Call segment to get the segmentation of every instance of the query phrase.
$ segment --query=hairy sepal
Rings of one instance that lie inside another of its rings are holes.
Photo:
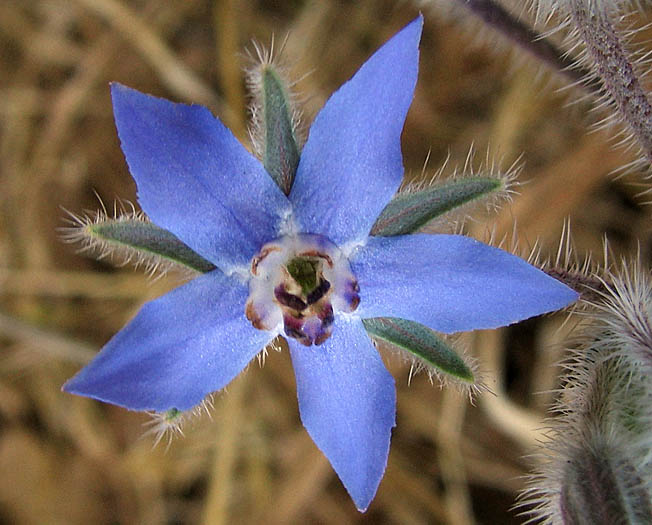
[[[296,108],[292,91],[292,83],[288,81],[285,69],[274,55],[273,43],[268,51],[255,44],[256,62],[247,72],[248,85],[253,97],[251,138],[256,152],[271,177],[285,194],[289,196],[299,162],[301,141],[299,135],[300,113]]]
[[[263,160],[264,166],[278,185],[286,195],[290,192],[299,161],[299,150],[294,135],[289,98],[280,76],[271,67],[265,67],[262,73],[263,96],[264,104],[263,114],[265,131],[264,155]]]
[[[458,381],[466,383],[474,383],[475,379],[472,369],[465,362],[453,349],[450,345],[428,328],[418,323],[404,319],[387,317],[369,318],[362,321],[367,332],[372,338],[389,343],[409,353],[416,359],[418,363],[437,370]]]
[[[77,216],[69,213],[71,226],[62,229],[64,239],[70,242],[82,242],[82,251],[95,251],[98,258],[115,257],[120,258],[123,265],[132,262],[137,266],[143,266],[152,273],[160,269],[166,270],[174,267],[196,273],[205,273],[216,269],[215,265],[195,252],[169,231],[159,227],[147,220],[142,212],[132,212],[110,217],[104,212],[97,212],[91,216]]]
[[[392,236],[409,234],[418,231],[434,219],[460,206],[481,198],[497,191],[504,190],[506,185],[506,181],[491,177],[471,177],[448,180],[426,189],[410,192],[398,193],[390,202],[381,213],[371,231],[372,235],[381,236]]]

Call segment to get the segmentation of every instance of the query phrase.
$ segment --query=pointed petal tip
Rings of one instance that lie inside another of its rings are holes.
[[[541,304],[541,314],[547,313],[567,307],[578,300],[581,295],[562,281],[550,275],[543,269],[530,263],[526,263],[531,267],[532,271],[539,275],[540,279],[537,290],[538,292],[533,298],[536,302],[537,298]]]
[[[112,81],[110,82],[109,83],[110,89],[113,93],[113,91],[125,90],[129,90],[133,89],[117,81]]]
[[[73,382],[74,377],[64,383],[61,387],[61,391],[66,393],[75,394],[74,390],[71,386],[72,380]]]
[[[555,296],[550,298],[551,309],[543,313],[546,313],[565,308],[573,304],[580,298],[580,294],[565,284],[552,277],[550,277],[555,283],[553,292]]]
[[[453,333],[478,329],[493,329],[566,307],[578,298],[577,293],[559,281],[514,255],[463,236],[455,235],[412,234],[394,237],[371,237],[363,249],[358,251],[351,262],[361,290],[361,302],[357,313],[365,318],[378,317],[398,317],[420,323],[440,332]],[[407,292],[411,300],[404,300]]]
[[[148,100],[168,106],[174,106],[194,108],[198,108],[202,111],[206,111],[214,118],[215,118],[211,111],[207,108],[198,104],[172,101],[160,96],[153,95],[139,90],[116,81],[110,81],[109,86],[113,105],[115,109],[116,103],[129,102],[134,103],[139,102],[143,103]]]
[[[84,388],[83,383],[83,379],[84,378],[80,379],[85,369],[85,367],[78,371],[75,375],[67,380],[61,387],[61,391],[70,394],[83,396],[87,397],[91,397],[89,393]]]
[[[417,34],[420,38],[424,23],[424,18],[422,13],[419,13],[419,14],[416,18],[406,25],[404,29],[408,29],[409,28],[414,31],[419,33]]]
[[[246,318],[241,308],[249,294],[247,287],[221,274],[212,273],[203,275],[144,305],[134,319],[111,339],[90,363],[63,385],[63,391],[119,406],[130,410],[163,412],[173,407],[183,411],[193,408],[212,392],[219,391],[234,379],[272,338],[268,332],[256,330]]]
[[[316,350],[300,346],[290,340],[289,345],[296,378],[300,415],[304,426],[316,445],[328,459],[359,511],[364,512],[374,498],[386,468],[392,430],[396,423],[396,396],[394,379],[386,369],[378,353],[367,336],[361,321],[348,322],[338,317],[332,337]]]
[[[399,188],[404,172],[400,138],[407,113],[413,98],[418,75],[419,45],[424,17],[419,16],[400,30],[371,55],[349,81],[342,85],[328,100],[313,122],[307,141],[302,151],[295,181],[289,196],[294,205],[296,222],[305,230],[325,235],[337,244],[360,241],[367,236],[378,216]],[[325,192],[328,187],[337,187],[338,192]]]
[[[109,82],[109,84],[112,101],[115,107],[116,101],[120,100],[121,98],[131,96],[131,95],[138,96],[151,96],[116,81]]]
[[[191,105],[172,101],[161,97],[146,93],[116,81],[109,82],[109,84],[116,125],[119,132],[124,119],[131,118],[137,115],[137,112],[141,111],[150,104],[158,105],[159,108],[176,106],[180,107],[197,108],[207,111],[213,116],[207,108],[192,104]],[[119,116],[122,109],[126,112],[122,117]]]
[[[581,294],[576,291],[568,286],[562,283],[565,289],[564,291],[565,297],[563,300],[566,301],[564,306],[568,306],[574,302],[576,302],[581,296]]]
[[[173,102],[115,83],[111,87],[114,118],[122,150],[137,187],[138,203],[153,223],[171,232],[194,251],[221,269],[230,270],[236,265],[248,264],[258,248],[270,239],[277,237],[280,225],[289,207],[288,199],[269,176],[260,162],[251,154],[210,110],[202,106]]]
[[[383,45],[379,49],[395,47],[400,51],[398,52],[407,53],[411,51],[407,47],[409,46],[413,47],[413,50],[417,57],[419,53],[419,46],[423,28],[424,20],[423,16],[420,13],[419,16],[410,22],[400,30]],[[417,71],[414,71],[414,82],[416,85],[416,79]],[[416,68],[418,68],[418,64],[415,64]]]
[[[116,402],[110,399],[106,399],[94,392],[93,385],[84,380],[85,372],[86,368],[82,368],[80,371],[62,385],[61,391],[65,393],[94,400],[119,406],[128,410],[141,410],[124,404]]]
[[[422,14],[419,14],[415,19],[410,22],[393,37],[388,41],[397,43],[403,40],[410,41],[414,46],[417,54],[424,23],[424,19]]]

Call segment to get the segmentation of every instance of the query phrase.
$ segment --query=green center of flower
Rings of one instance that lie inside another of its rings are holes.
[[[318,275],[320,267],[320,263],[316,260],[303,257],[296,257],[289,261],[286,267],[287,271],[297,284],[301,287],[303,295],[307,296],[319,286],[319,280]]]
[[[357,307],[360,299],[357,281],[344,254],[333,243],[323,236],[308,234],[282,237],[264,245],[251,262],[249,287],[250,292],[244,313],[256,329],[279,332],[306,346],[319,345],[328,339],[333,331],[336,312],[353,312]]]

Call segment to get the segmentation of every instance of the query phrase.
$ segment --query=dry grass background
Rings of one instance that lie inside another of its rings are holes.
[[[169,99],[206,104],[246,141],[246,96],[242,77],[243,55],[252,38],[264,43],[287,36],[286,57],[297,77],[312,71],[299,85],[309,122],[326,98],[383,42],[419,12],[412,3],[375,0],[347,1],[163,0],[1,0],[0,17],[0,522],[21,524],[352,523],[519,523],[524,519],[509,511],[529,463],[522,457],[534,449],[551,394],[534,394],[556,387],[564,316],[549,316],[500,331],[465,335],[459,342],[477,356],[493,394],[483,394],[473,407],[463,395],[431,385],[423,374],[407,385],[409,367],[385,353],[398,385],[398,417],[387,472],[369,512],[359,515],[330,467],[300,425],[291,366],[287,353],[271,353],[264,368],[253,365],[216,399],[212,419],[205,416],[184,429],[185,437],[152,449],[153,436],[143,436],[148,417],[59,392],[62,384],[147,301],[178,283],[172,276],[152,282],[136,271],[85,258],[59,239],[65,208],[76,212],[99,207],[95,192],[109,205],[117,198],[135,201],[135,188],[122,157],[112,119],[108,83],[114,80]],[[510,233],[515,220],[522,246],[539,238],[545,254],[555,250],[565,218],[570,216],[578,256],[601,251],[601,238],[606,233],[616,254],[635,254],[638,245],[647,265],[650,253],[649,211],[637,196],[636,174],[615,181],[611,171],[631,161],[630,153],[612,149],[606,133],[587,134],[587,105],[567,106],[569,95],[554,92],[559,83],[491,38],[478,38],[475,27],[440,16],[439,10],[423,7],[425,19],[419,83],[403,136],[406,169],[418,176],[430,149],[429,173],[435,171],[450,151],[451,165],[462,163],[472,142],[481,155],[489,145],[506,166],[523,153],[520,195],[497,215],[479,211],[468,230],[481,236],[488,227]]]

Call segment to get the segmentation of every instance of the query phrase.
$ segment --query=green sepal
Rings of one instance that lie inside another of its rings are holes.
[[[183,414],[182,412],[175,408],[171,408],[162,414],[166,422],[172,423],[173,422],[177,421]]]
[[[388,342],[412,354],[428,365],[432,366],[445,373],[465,382],[474,383],[473,372],[459,355],[444,340],[439,337],[430,329],[418,323],[404,319],[389,317],[376,317],[378,318],[363,319],[363,323],[367,332],[371,337]]]
[[[436,185],[424,190],[400,193],[395,196],[380,214],[371,231],[371,235],[382,236],[393,236],[414,233],[437,217],[457,207],[505,187],[505,181],[498,178],[484,177],[469,177],[449,181]]]
[[[120,218],[116,219],[108,219],[85,226],[86,233],[94,241],[99,241],[105,246],[125,250],[147,258],[154,256],[170,262],[179,264],[201,273],[206,273],[216,269],[214,265],[195,252],[170,232],[151,223],[137,218],[129,219]]]
[[[292,109],[289,92],[286,88],[282,79],[271,66],[267,65],[261,72],[262,82],[262,102],[264,138],[263,165],[283,192],[289,195],[297,169],[300,155],[294,131]]]

